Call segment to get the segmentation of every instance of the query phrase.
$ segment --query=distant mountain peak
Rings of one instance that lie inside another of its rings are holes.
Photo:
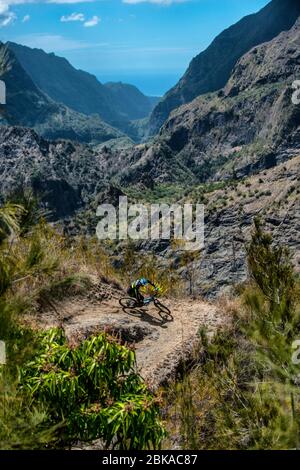
[[[148,98],[135,86],[119,82],[115,83],[111,82],[104,85],[94,75],[79,69],[74,68],[67,59],[45,52],[41,49],[34,49],[21,45],[9,42],[8,47],[14,52],[20,63],[37,87],[58,103],[62,103],[75,111],[85,114],[89,116],[96,114],[107,123],[122,130],[128,130],[130,120],[142,119],[150,115],[155,104],[153,100]]]
[[[36,130],[39,134],[52,139],[62,138],[89,143],[100,143],[115,138],[120,138],[123,134],[105,123],[97,116],[90,117],[72,110],[63,104],[54,101],[35,84],[31,78],[23,68],[9,44],[0,44],[0,78],[6,83],[7,98],[1,122],[1,124],[30,127]]]

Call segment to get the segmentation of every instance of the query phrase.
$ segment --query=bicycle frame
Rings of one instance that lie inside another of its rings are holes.
[[[144,305],[148,305],[149,304],[153,301],[154,301],[155,297],[151,296],[153,297],[145,298],[144,297],[143,303]]]
[[[156,296],[155,294],[147,298],[144,298],[143,304],[146,305],[147,305],[152,302],[157,298],[157,294]]]

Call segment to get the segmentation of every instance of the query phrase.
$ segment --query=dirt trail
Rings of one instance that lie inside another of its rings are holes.
[[[52,310],[42,314],[42,322],[44,326],[63,326],[70,341],[77,341],[104,329],[120,335],[126,342],[135,343],[138,369],[147,382],[155,386],[164,383],[173,377],[181,361],[188,358],[196,342],[198,332],[202,325],[206,327],[211,336],[225,321],[224,317],[216,307],[206,302],[186,299],[174,300],[163,299],[163,303],[172,311],[173,321],[166,321],[161,318],[157,309],[153,304],[137,310],[123,310],[119,303],[122,293],[116,290],[112,289],[99,299],[73,298],[60,303],[56,307],[56,311]]]

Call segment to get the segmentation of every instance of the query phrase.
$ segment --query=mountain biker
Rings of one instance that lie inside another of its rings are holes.
[[[135,298],[139,303],[144,304],[145,299],[143,295],[140,292],[140,288],[150,285],[154,288],[156,292],[160,289],[159,288],[149,280],[142,277],[131,284],[132,285],[128,288],[127,292],[129,296]]]

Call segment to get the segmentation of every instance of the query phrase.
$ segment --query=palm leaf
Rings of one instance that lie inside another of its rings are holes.
[[[19,231],[19,219],[20,215],[24,212],[24,208],[19,205],[8,203],[1,207],[0,208],[0,242],[7,238],[11,233],[15,233]]]

